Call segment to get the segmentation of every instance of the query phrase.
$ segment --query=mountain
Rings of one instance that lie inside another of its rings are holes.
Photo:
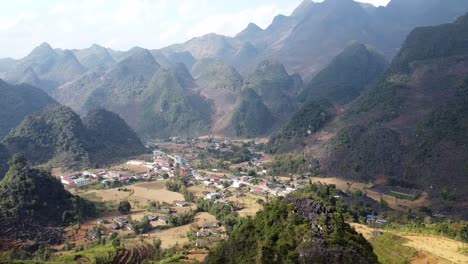
[[[242,31],[232,38],[214,34],[210,34],[193,39],[181,44],[172,45],[162,50],[166,55],[175,52],[190,52],[197,60],[209,58],[218,59],[236,68],[239,72],[244,73],[249,71],[256,65],[265,60],[275,60],[281,62],[289,72],[298,72],[305,80],[310,80],[347,46],[354,41],[373,47],[381,51],[388,58],[395,56],[408,33],[417,26],[427,26],[450,22],[468,10],[468,2],[456,0],[432,0],[428,1],[416,0],[393,0],[385,7],[377,7],[350,0],[328,0],[318,3],[308,0],[304,0],[290,16],[280,15],[276,16],[268,27],[263,29],[251,23]],[[250,56],[238,56],[242,48],[250,45]]]
[[[52,91],[60,85],[77,78],[85,72],[86,68],[79,63],[73,52],[67,50],[60,52],[55,51],[49,44],[44,43],[37,47],[27,56],[19,61],[8,71],[4,73],[4,79],[13,83],[20,83],[27,72],[32,70],[42,82],[43,86],[39,87],[48,92]]]
[[[34,114],[27,117],[2,141],[11,153],[23,153],[27,159],[36,164],[42,164],[49,163],[55,166],[68,166],[71,168],[78,167],[84,164],[90,164],[89,154],[86,150],[87,138],[86,130],[79,116],[70,109],[62,106],[52,106],[39,113]]]
[[[0,74],[1,72],[5,72],[12,68],[13,66],[16,62],[14,59],[8,58],[3,58],[1,59],[0,60]]]
[[[84,126],[88,135],[88,139],[87,150],[90,154],[90,160],[95,163],[106,164],[113,160],[118,160],[133,156],[139,155],[146,152],[146,149],[137,135],[125,122],[120,116],[116,114],[103,109],[96,109],[89,112],[83,119]]]
[[[192,69],[192,73],[200,87],[204,88],[213,89],[224,89],[236,91],[236,90],[240,90],[242,86],[243,78],[233,67],[228,65],[224,63],[220,60],[214,59],[202,59],[193,65]]]
[[[124,157],[144,153],[145,149],[140,140],[121,118],[114,114],[103,110],[97,110],[90,113],[85,119],[85,125],[76,113],[66,106],[51,106],[41,112],[28,116],[2,141],[10,153],[22,153],[33,163],[38,165],[43,164],[66,169],[73,169],[87,167],[97,164],[106,164]]]
[[[387,67],[387,63],[384,57],[375,51],[366,47],[365,45],[357,43],[353,43],[333,59],[327,67],[318,73],[302,92],[299,96],[300,100],[304,102],[313,100],[317,98],[325,98],[336,104],[344,104],[358,97],[367,85],[373,81],[381,77],[384,73]]]
[[[0,179],[2,179],[8,170],[8,163],[7,163],[10,157],[10,154],[6,148],[6,147],[1,144],[0,145]]]
[[[53,95],[59,101],[65,105],[69,105],[80,114],[84,114],[95,108],[105,108],[120,115],[140,136],[150,138],[177,135],[197,135],[208,131],[211,118],[210,105],[200,96],[190,89],[194,85],[194,81],[190,74],[183,64],[175,64],[171,69],[163,69],[156,61],[151,53],[144,49],[135,49],[134,54],[122,60],[105,72],[96,72],[90,73],[75,81],[58,88]]]
[[[155,59],[162,67],[167,69],[173,67],[175,63],[176,64],[181,62],[172,62],[159,50],[152,50],[150,51]]]
[[[39,243],[56,244],[63,242],[63,236],[61,229],[63,226],[74,223],[87,216],[93,214],[95,210],[93,205],[77,196],[70,194],[57,179],[51,176],[50,173],[29,167],[25,158],[20,155],[15,155],[9,162],[10,168],[4,179],[0,183],[0,193],[5,194],[0,197],[0,238],[5,239],[33,240]]]
[[[315,157],[320,164],[321,170],[329,175],[336,175],[361,180],[372,180],[379,177],[397,181],[401,184],[430,190],[437,196],[440,190],[445,188],[455,193],[462,194],[466,192],[461,186],[467,186],[466,171],[466,161],[468,157],[468,143],[464,135],[468,134],[467,119],[468,81],[466,77],[468,72],[468,15],[464,15],[454,23],[437,26],[418,28],[411,32],[402,48],[389,67],[385,75],[358,99],[340,117],[341,126],[325,128],[333,138],[326,142],[321,151],[315,153]]]
[[[58,103],[46,94],[46,93],[39,89],[25,84],[19,85],[12,85],[0,80],[0,94],[2,95],[0,98],[0,139],[7,135],[10,130],[14,128],[27,116],[33,113],[38,112],[50,105],[55,105]]]
[[[359,234],[344,221],[343,216],[331,208],[305,196],[297,197],[277,198],[264,205],[263,210],[259,211],[254,217],[242,218],[230,235],[228,240],[222,242],[210,251],[204,263],[316,263],[378,263],[377,257],[373,252],[372,246]]]
[[[142,108],[140,124],[136,129],[139,134],[151,138],[162,138],[174,135],[181,136],[194,136],[208,133],[211,121],[211,106],[203,97],[198,94],[186,89],[177,74],[177,73],[171,70],[159,70],[148,85],[149,96],[142,102]]]
[[[53,96],[60,102],[71,107],[80,114],[84,114],[93,109],[103,107],[109,105],[113,105],[114,107],[108,109],[115,111],[119,107],[125,107],[120,105],[127,104],[129,99],[141,96],[141,92],[146,88],[146,84],[151,80],[153,76],[160,66],[148,50],[142,50],[120,61],[107,71],[93,72],[85,75],[80,78],[57,89]]]
[[[234,131],[236,137],[254,137],[264,135],[270,130],[275,120],[273,116],[263,102],[260,96],[252,89],[247,88],[242,91],[241,95],[237,101],[234,110],[233,110],[229,119],[229,125]]]
[[[290,117],[291,112],[295,110],[295,106],[294,101],[297,95],[302,88],[302,79],[297,75],[292,76],[287,73],[283,65],[276,61],[264,61],[257,66],[253,71],[248,74],[244,81],[246,87],[254,90],[261,98],[270,111],[280,122]]]
[[[93,69],[103,67],[109,67],[113,65],[115,61],[109,53],[107,49],[103,47],[96,44],[93,44],[92,46],[86,49],[78,50],[73,50],[74,54],[80,63],[85,67],[89,69]]]
[[[264,31],[259,26],[254,23],[249,23],[247,27],[242,31],[238,33],[235,37],[237,39],[239,39],[243,41],[248,41],[252,39],[255,39],[258,35],[262,33]]]
[[[183,63],[189,69],[191,69],[194,64],[196,63],[196,59],[194,58],[190,52],[186,51],[182,52],[171,52],[166,54],[162,53],[165,55],[169,62],[173,63],[174,64],[179,63]]]
[[[201,37],[197,37],[190,40],[185,43],[172,45],[168,47],[162,49],[162,53],[190,52],[193,57],[198,60],[208,58],[218,58],[222,60],[228,59],[229,57],[233,55],[240,46],[241,42],[229,37],[224,36],[216,34],[208,34]]]
[[[331,118],[335,116],[335,107],[328,101],[323,99],[320,101],[312,101],[307,103],[296,112],[291,118],[280,130],[273,134],[267,145],[270,152],[282,152],[302,146],[302,140],[310,135],[319,131]]]

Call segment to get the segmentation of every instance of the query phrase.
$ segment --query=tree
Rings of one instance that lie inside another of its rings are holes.
[[[120,250],[122,245],[121,244],[121,239],[119,237],[115,238],[112,242],[112,246],[118,251]]]
[[[128,214],[130,212],[131,208],[131,204],[127,201],[122,201],[119,203],[118,210],[121,214]]]

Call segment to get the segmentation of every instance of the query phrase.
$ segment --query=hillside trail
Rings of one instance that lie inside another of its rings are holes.
[[[443,237],[423,234],[405,233],[392,230],[383,230],[383,232],[391,233],[402,237],[408,240],[404,245],[418,250],[418,255],[410,263],[417,264],[421,263],[426,264],[443,264],[447,263],[466,264],[468,263],[468,256],[461,253],[459,250],[463,245],[463,243],[455,240]],[[376,230],[365,225],[352,223],[351,226],[355,228],[355,230],[363,235],[367,239],[372,238],[372,231]]]

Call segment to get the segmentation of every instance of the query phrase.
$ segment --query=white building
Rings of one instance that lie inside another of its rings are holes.
[[[88,179],[84,178],[79,178],[74,180],[73,179],[74,183],[78,186],[81,186],[89,184],[91,182]]]
[[[210,193],[206,194],[206,199],[208,199],[215,200],[220,198],[222,196],[218,193]]]
[[[83,171],[83,175],[85,176],[89,176],[95,178],[97,177],[97,175],[88,171]]]

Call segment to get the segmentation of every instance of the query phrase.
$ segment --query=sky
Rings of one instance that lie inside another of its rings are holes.
[[[46,41],[54,48],[71,49],[79,49],[88,47],[95,43],[118,50],[127,50],[135,46],[139,46],[150,49],[161,48],[171,44],[184,42],[194,37],[201,36],[208,33],[215,33],[232,36],[243,30],[251,21],[263,28],[267,27],[275,16],[279,14],[290,15],[294,8],[298,6],[302,0],[39,0],[2,0],[2,6],[0,13],[0,58],[8,57],[20,58],[26,55],[35,47]],[[385,5],[391,0],[359,0],[377,5]]]

